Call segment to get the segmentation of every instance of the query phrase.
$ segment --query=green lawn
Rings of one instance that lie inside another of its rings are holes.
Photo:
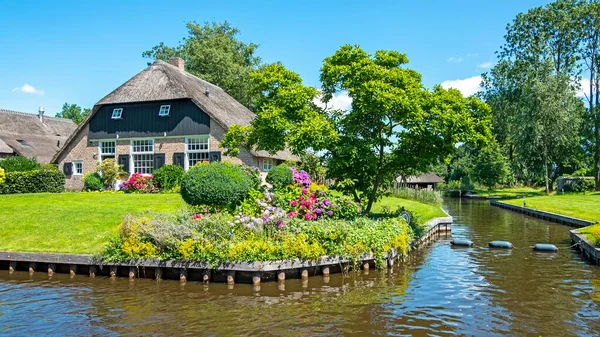
[[[600,222],[600,193],[587,193],[586,195],[580,194],[570,194],[560,195],[542,196],[520,199],[502,201],[510,204],[522,206],[525,201],[528,208],[546,211],[568,216],[579,218],[596,222]]]
[[[540,196],[544,194],[544,188],[520,187],[516,188],[508,188],[494,189],[490,191],[486,189],[474,189],[471,193],[483,196],[489,196],[487,195],[494,196],[504,197],[513,196],[529,196],[527,197],[536,196]]]
[[[123,215],[127,213],[139,213],[146,210],[159,211],[175,210],[184,204],[179,194],[134,194],[112,193],[41,193],[36,194],[0,195],[0,250],[7,251],[54,252],[69,253],[95,253],[101,251],[108,238],[115,230],[120,223]]]
[[[441,207],[427,204],[420,203],[412,200],[398,198],[392,196],[388,196],[383,198],[379,201],[373,205],[372,213],[378,213],[382,211],[385,206],[391,211],[395,211],[399,207],[403,206],[404,208],[416,214],[421,222],[425,222],[434,218],[439,217],[446,217],[447,215],[442,211]]]

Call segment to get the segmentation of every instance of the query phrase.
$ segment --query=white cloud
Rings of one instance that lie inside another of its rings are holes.
[[[447,61],[451,63],[459,63],[463,62],[463,58],[459,56],[453,56],[447,59]]]
[[[478,67],[482,69],[488,69],[492,67],[492,62],[484,62],[478,65]]]
[[[476,93],[480,90],[480,84],[482,80],[482,76],[474,76],[469,78],[463,79],[451,80],[447,80],[441,83],[441,86],[446,89],[453,88],[457,89],[465,96],[470,96]]]
[[[21,87],[17,87],[12,90],[14,92],[19,92],[29,94],[39,95],[43,95],[44,93],[44,91],[43,90],[39,90],[32,86],[26,83]]]
[[[586,98],[589,94],[590,79],[582,79],[579,84],[580,86],[577,91],[576,94],[577,97],[582,98]]]
[[[315,98],[314,103],[323,108],[338,110],[343,110],[347,111],[351,109],[352,99],[353,98],[349,97],[347,92],[342,92],[336,95],[334,94],[331,100],[326,104],[322,102],[320,98]]]

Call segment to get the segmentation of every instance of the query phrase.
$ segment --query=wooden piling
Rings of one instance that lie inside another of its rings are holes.
[[[90,267],[89,265],[89,277],[91,278],[95,278],[97,270],[96,266],[95,265],[91,265]]]
[[[56,265],[54,264],[48,264],[48,276],[51,277],[53,276],[54,272],[56,269]]]
[[[233,285],[235,282],[235,271],[228,271],[227,274],[227,284],[229,285]]]
[[[136,267],[131,266],[130,268],[129,266],[129,273],[128,275],[130,280],[134,280],[136,276],[137,272],[137,271]]]
[[[322,275],[324,276],[328,276],[330,275],[330,271],[329,267],[322,267]]]
[[[162,280],[163,276],[163,269],[159,267],[155,268],[155,279],[158,280]]]
[[[9,272],[10,274],[15,273],[13,272],[17,269],[17,265],[16,261],[10,261],[9,264]]]
[[[285,277],[285,272],[281,271],[278,271],[277,274],[277,278],[280,283],[285,281],[286,275]]]
[[[309,269],[302,269],[301,272],[301,276],[302,280],[308,280],[309,275],[308,270]]]
[[[363,265],[363,270],[365,271],[369,271],[369,269],[370,267],[368,262],[365,262]]]
[[[188,273],[186,268],[180,268],[179,271],[179,278],[181,283],[186,283],[187,281],[187,277]]]
[[[112,278],[116,278],[117,276],[118,267],[116,266],[110,266],[110,277]]]
[[[252,283],[255,286],[259,286],[261,282],[261,276],[259,272],[255,272],[254,274],[253,272]]]
[[[36,269],[36,264],[35,262],[31,262],[30,264],[29,262],[29,273],[30,275],[34,274],[34,273]]]
[[[209,270],[204,270],[203,273],[203,283],[206,284],[210,283],[211,277],[211,271]]]
[[[71,278],[75,276],[77,272],[77,265],[71,264],[69,267],[69,273]]]

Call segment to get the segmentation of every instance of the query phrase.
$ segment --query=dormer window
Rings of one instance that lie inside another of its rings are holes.
[[[115,119],[122,119],[122,115],[123,109],[121,108],[116,108],[113,110],[112,117],[110,118]]]
[[[162,105],[160,106],[159,115],[161,117],[166,117],[170,115],[170,105]]]

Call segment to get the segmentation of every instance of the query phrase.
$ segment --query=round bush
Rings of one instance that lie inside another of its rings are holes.
[[[180,185],[182,179],[184,174],[184,170],[180,166],[174,165],[165,165],[153,172],[153,180],[156,185],[162,190],[170,190]]]
[[[0,168],[4,169],[6,173],[7,172],[18,172],[31,171],[36,170],[40,168],[40,164],[36,160],[35,158],[28,158],[21,156],[11,156],[4,159],[0,161]]]
[[[102,189],[103,187],[103,182],[102,178],[98,173],[94,172],[89,174],[84,177],[84,190],[91,191],[98,191]]]
[[[188,171],[184,176],[181,182],[181,194],[184,200],[191,205],[204,205],[218,207],[231,207],[237,205],[246,198],[253,186],[252,180],[243,170],[240,166],[229,163],[221,162],[214,162],[212,163],[195,166]]]
[[[270,169],[265,180],[276,188],[281,188],[289,185],[293,183],[293,173],[291,169],[286,165],[282,164]]]

